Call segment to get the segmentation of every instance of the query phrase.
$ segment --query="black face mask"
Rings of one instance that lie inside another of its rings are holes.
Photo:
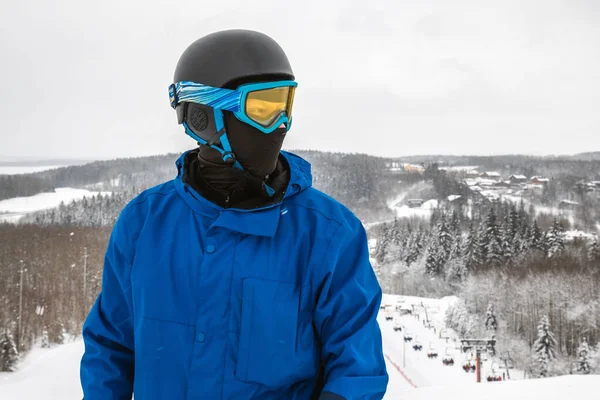
[[[239,120],[231,113],[231,112],[223,111],[226,131],[232,150],[242,167],[256,177],[262,179],[273,172],[276,167],[280,151],[287,132],[285,128],[279,128],[269,134],[266,134],[251,126]]]

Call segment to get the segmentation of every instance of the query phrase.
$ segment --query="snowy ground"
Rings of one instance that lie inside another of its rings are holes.
[[[397,218],[406,217],[413,217],[413,216],[429,218],[432,212],[438,205],[438,200],[429,200],[424,202],[422,206],[412,208],[407,205],[393,206],[392,208]]]
[[[26,214],[41,210],[54,208],[59,206],[61,202],[68,203],[74,200],[79,200],[85,197],[92,197],[99,193],[106,194],[110,194],[110,192],[95,192],[83,189],[67,188],[57,188],[55,192],[41,193],[33,196],[12,198],[0,201],[0,222],[16,222]]]
[[[447,307],[457,299],[450,297],[439,300],[397,296],[385,296],[384,304],[397,305],[399,300],[409,305],[416,304],[419,317],[408,315],[399,317],[404,330],[399,332],[393,331],[393,321],[386,321],[382,312],[379,319],[384,342],[384,349],[390,381],[385,400],[428,400],[432,399],[455,400],[473,399],[490,400],[514,400],[582,398],[596,398],[600,384],[600,375],[584,376],[568,376],[546,379],[522,380],[522,371],[510,370],[515,379],[503,382],[491,382],[475,383],[475,373],[464,373],[460,366],[464,361],[464,355],[457,350],[452,340],[439,339],[439,328],[443,328],[443,316]],[[79,365],[84,344],[80,340],[50,349],[36,348],[26,356],[16,373],[0,373],[0,400],[78,399],[82,396],[79,380]],[[444,366],[440,360],[444,354],[451,354],[455,360],[455,366]],[[430,345],[436,346],[439,355],[437,359],[429,359],[426,355]],[[483,362],[482,377],[484,381],[493,363],[489,360]],[[436,330],[424,327],[422,322],[425,316],[425,309],[432,325]],[[405,344],[403,336],[408,330],[414,337],[413,342]],[[423,351],[414,351],[412,346],[416,340],[422,343]]]
[[[50,166],[0,166],[0,175],[12,175],[32,173],[55,169],[64,167],[60,165],[52,165]]]
[[[27,355],[21,364],[18,371],[14,373],[0,373],[0,399],[7,400],[31,400],[46,399],[50,400],[81,399],[82,393],[79,383],[79,362],[83,349],[83,342],[80,340],[51,349],[36,348]]]

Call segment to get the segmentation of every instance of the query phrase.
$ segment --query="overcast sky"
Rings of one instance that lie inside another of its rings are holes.
[[[285,148],[330,150],[392,156],[415,154],[495,154],[506,153],[561,154],[600,150],[600,0],[452,0],[316,0],[243,1],[207,0],[101,0],[21,0],[0,2],[0,156],[106,158],[178,152],[196,146],[176,122],[175,112],[169,107],[168,90],[176,63],[183,50],[197,38],[220,29],[243,28],[263,31],[278,41],[287,53],[299,82],[294,111],[294,126],[287,139]]]

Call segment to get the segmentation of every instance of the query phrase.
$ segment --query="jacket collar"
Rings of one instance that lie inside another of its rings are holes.
[[[175,184],[178,193],[190,208],[197,213],[215,220],[212,226],[221,227],[244,234],[271,237],[275,236],[282,211],[282,202],[262,208],[247,210],[232,208],[223,208],[209,201],[200,195],[183,181],[183,176],[185,157],[190,150],[181,155],[176,162],[178,173]],[[281,153],[289,164],[290,170],[290,180],[284,196],[284,200],[298,194],[312,186],[311,164],[293,153],[282,151]]]

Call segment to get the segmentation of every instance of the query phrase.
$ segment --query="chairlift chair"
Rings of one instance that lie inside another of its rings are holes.
[[[430,341],[427,354],[428,358],[437,358],[438,356],[438,352],[435,346]]]

